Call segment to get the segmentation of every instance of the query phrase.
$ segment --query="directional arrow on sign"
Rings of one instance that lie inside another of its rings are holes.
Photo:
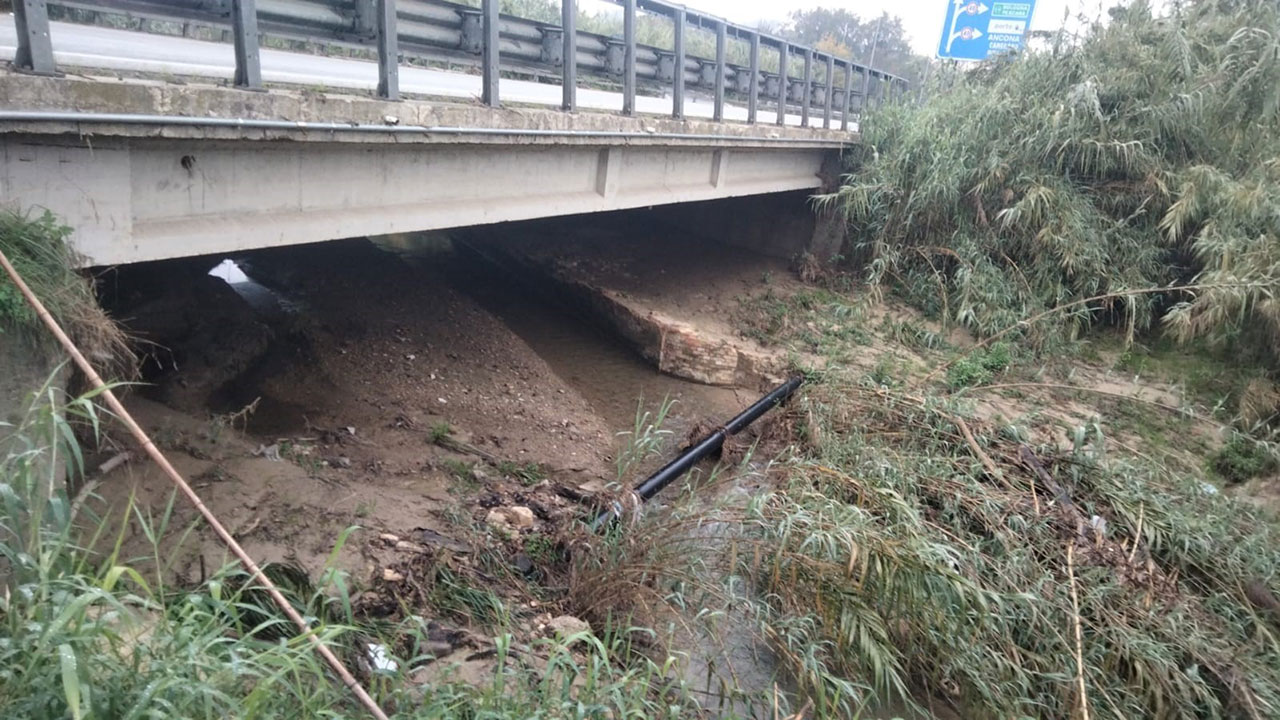
[[[979,15],[987,12],[990,8],[983,3],[975,2],[971,2],[962,8],[961,7],[961,12],[971,15]]]
[[[975,40],[983,37],[984,33],[980,30],[974,27],[965,27],[952,34],[951,40],[959,39],[966,40]]]

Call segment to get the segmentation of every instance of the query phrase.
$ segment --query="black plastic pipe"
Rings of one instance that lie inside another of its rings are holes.
[[[726,439],[744,430],[774,407],[786,401],[804,383],[804,378],[798,375],[779,386],[717,430],[696,444],[686,448],[678,457],[656,472],[635,488],[633,492],[642,501],[648,501],[691,469],[698,462],[721,449]],[[620,507],[615,507],[600,514],[591,524],[591,529],[595,531],[620,515]]]

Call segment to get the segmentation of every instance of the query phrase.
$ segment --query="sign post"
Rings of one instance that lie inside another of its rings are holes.
[[[1022,49],[1034,11],[1036,0],[947,0],[947,8],[937,53],[940,59],[981,61],[1002,53]]]

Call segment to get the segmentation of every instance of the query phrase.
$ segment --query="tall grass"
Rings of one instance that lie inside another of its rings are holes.
[[[127,508],[125,517],[94,517],[92,498],[71,498],[60,477],[43,470],[68,457],[79,472],[83,470],[75,429],[94,437],[101,427],[92,397],[67,399],[48,389],[23,422],[0,442],[0,718],[249,718],[358,717],[359,709],[283,617],[237,566],[227,566],[193,587],[176,584],[165,573],[166,550],[160,541],[168,532],[174,508]],[[626,633],[537,641],[517,647],[507,629],[494,627],[497,664],[491,676],[478,686],[451,679],[423,686],[414,676],[434,660],[420,649],[428,646],[426,623],[414,615],[395,625],[373,622],[352,614],[353,580],[329,567],[315,584],[304,574],[276,566],[270,571],[314,622],[318,635],[363,672],[378,700],[398,718],[687,718],[688,701],[668,678],[669,669],[629,653]],[[121,557],[124,523],[130,522],[153,541],[148,559]],[[373,672],[366,652],[369,642],[382,644],[396,669]]]
[[[821,717],[851,717],[869,703],[899,698],[911,703],[949,706],[969,717],[1077,717],[1085,700],[1097,718],[1269,718],[1280,714],[1280,619],[1269,614],[1280,589],[1280,526],[1274,516],[1207,489],[1202,480],[1151,461],[1107,456],[1099,426],[1078,428],[1073,451],[1025,447],[979,425],[979,441],[1001,475],[993,476],[974,454],[951,419],[955,409],[835,372],[807,395],[803,412],[814,420],[820,442],[794,463],[787,484],[755,499],[746,520],[751,535],[766,552],[739,553],[740,574],[753,580],[756,614],[779,648],[804,692],[814,699]],[[1076,689],[1075,626],[1081,629],[1085,698]],[[1067,554],[1074,551],[1080,610],[1072,607]],[[1026,450],[1039,458],[1050,480],[1043,480],[1025,459]]]
[[[72,232],[47,211],[36,217],[0,209],[0,248],[31,288],[87,355],[116,370],[120,376],[127,376],[132,357],[124,333],[106,314],[97,303],[93,283],[78,272],[79,260],[65,241]],[[0,272],[0,342],[12,342],[20,338],[27,346],[41,349],[52,349],[53,341],[8,276]]]
[[[1274,299],[1280,283],[1280,80],[1280,8],[1266,0],[1194,0],[1174,4],[1160,17],[1145,0],[1132,0],[1110,10],[1110,21],[1093,25],[1077,43],[1060,39],[1047,49],[994,61],[965,72],[939,73],[925,105],[892,107],[870,119],[845,186],[821,201],[844,211],[854,235],[849,254],[864,263],[873,286],[894,288],[948,322],[990,335],[1050,308],[1097,296],[1097,301],[1070,305],[1065,327],[1026,327],[1027,338],[1044,346],[1101,322],[1121,325],[1132,334],[1161,320],[1179,337],[1241,338],[1275,362],[1280,330]],[[1178,291],[1175,287],[1196,283],[1215,289]],[[1168,286],[1167,293],[1129,293]]]

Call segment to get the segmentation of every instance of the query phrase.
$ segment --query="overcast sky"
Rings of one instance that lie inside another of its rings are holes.
[[[883,11],[901,18],[915,50],[922,54],[932,55],[936,49],[946,8],[952,0],[682,0],[687,7],[707,12],[741,24],[753,26],[761,20],[782,21],[794,10],[817,7],[844,8],[866,18],[876,17]],[[1070,6],[1073,15],[1083,12],[1092,17],[1099,15],[1101,4],[1099,0],[1038,0],[1032,26],[1033,30],[1055,30],[1062,26],[1064,11]],[[616,5],[598,0],[580,0],[580,7],[585,10],[606,6],[616,9]]]

